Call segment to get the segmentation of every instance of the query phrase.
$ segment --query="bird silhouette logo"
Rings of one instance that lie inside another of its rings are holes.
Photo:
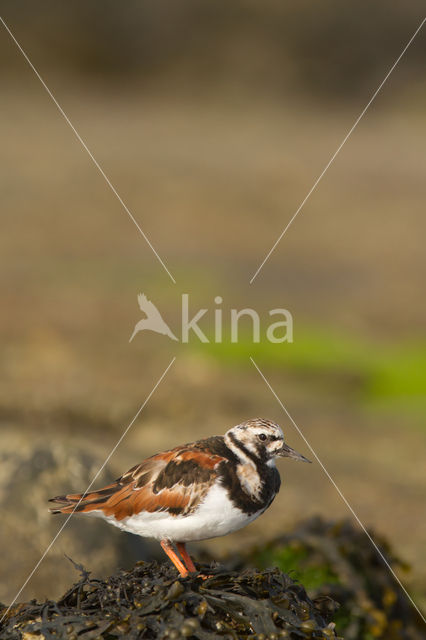
[[[160,313],[156,307],[144,294],[140,293],[137,297],[139,306],[141,310],[146,316],[146,318],[141,319],[135,326],[133,333],[129,340],[129,344],[139,331],[148,330],[156,332],[167,336],[173,340],[178,341],[178,339],[163,319]]]

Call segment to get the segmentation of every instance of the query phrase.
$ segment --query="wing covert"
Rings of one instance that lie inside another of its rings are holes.
[[[225,459],[221,456],[194,449],[189,445],[150,457],[131,469],[110,486],[85,495],[73,494],[53,499],[57,503],[65,503],[54,512],[69,513],[73,511],[86,512],[101,510],[107,516],[113,516],[118,520],[144,512],[153,513],[159,511],[166,511],[173,515],[190,515],[202,500],[217,477],[217,466]]]

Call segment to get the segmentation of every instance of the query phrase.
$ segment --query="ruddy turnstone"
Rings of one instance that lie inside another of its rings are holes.
[[[123,530],[145,537],[158,539],[163,549],[183,577],[196,569],[185,547],[186,543],[225,535],[240,529],[260,516],[271,504],[279,490],[281,481],[275,462],[276,457],[287,457],[306,462],[310,461],[286,444],[281,428],[273,422],[265,419],[251,419],[228,430],[224,436],[216,436],[183,445],[151,457],[131,469],[111,484],[99,490],[85,494],[70,494],[49,500],[62,506],[50,509],[53,514],[77,512],[101,517]],[[177,546],[180,557],[172,546]]]

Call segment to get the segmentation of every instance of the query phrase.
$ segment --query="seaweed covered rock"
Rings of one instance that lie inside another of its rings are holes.
[[[322,598],[331,598],[339,603],[340,607],[334,617],[337,632],[348,640],[420,640],[424,638],[424,623],[400,587],[365,533],[348,520],[329,522],[317,517],[303,521],[292,531],[265,545],[254,549],[247,555],[234,562],[234,568],[253,565],[264,568],[275,565],[303,583],[310,596],[318,602]],[[407,571],[409,567],[397,557],[385,539],[370,531],[371,536],[393,570],[397,572]]]
[[[112,640],[116,638],[177,640],[183,638],[210,640],[215,638],[273,640],[280,639],[335,638],[334,624],[328,622],[330,601],[324,607],[324,599],[317,602],[310,600],[304,588],[278,569],[262,571],[254,570],[230,572],[219,567],[202,567],[207,577],[200,576],[177,579],[175,569],[167,564],[140,562],[130,571],[121,571],[105,580],[94,579],[80,565],[81,578],[59,601],[33,602],[14,606],[5,617],[0,633],[2,640],[57,638],[92,640]]]

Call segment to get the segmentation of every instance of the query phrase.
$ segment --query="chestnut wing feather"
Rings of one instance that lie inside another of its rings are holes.
[[[63,505],[51,511],[55,513],[88,512],[100,509],[107,516],[113,516],[118,520],[143,512],[166,511],[172,515],[188,515],[193,512],[217,477],[217,467],[225,458],[187,445],[152,457],[131,469],[112,484],[98,491],[85,494],[71,494],[55,498],[51,501]]]

